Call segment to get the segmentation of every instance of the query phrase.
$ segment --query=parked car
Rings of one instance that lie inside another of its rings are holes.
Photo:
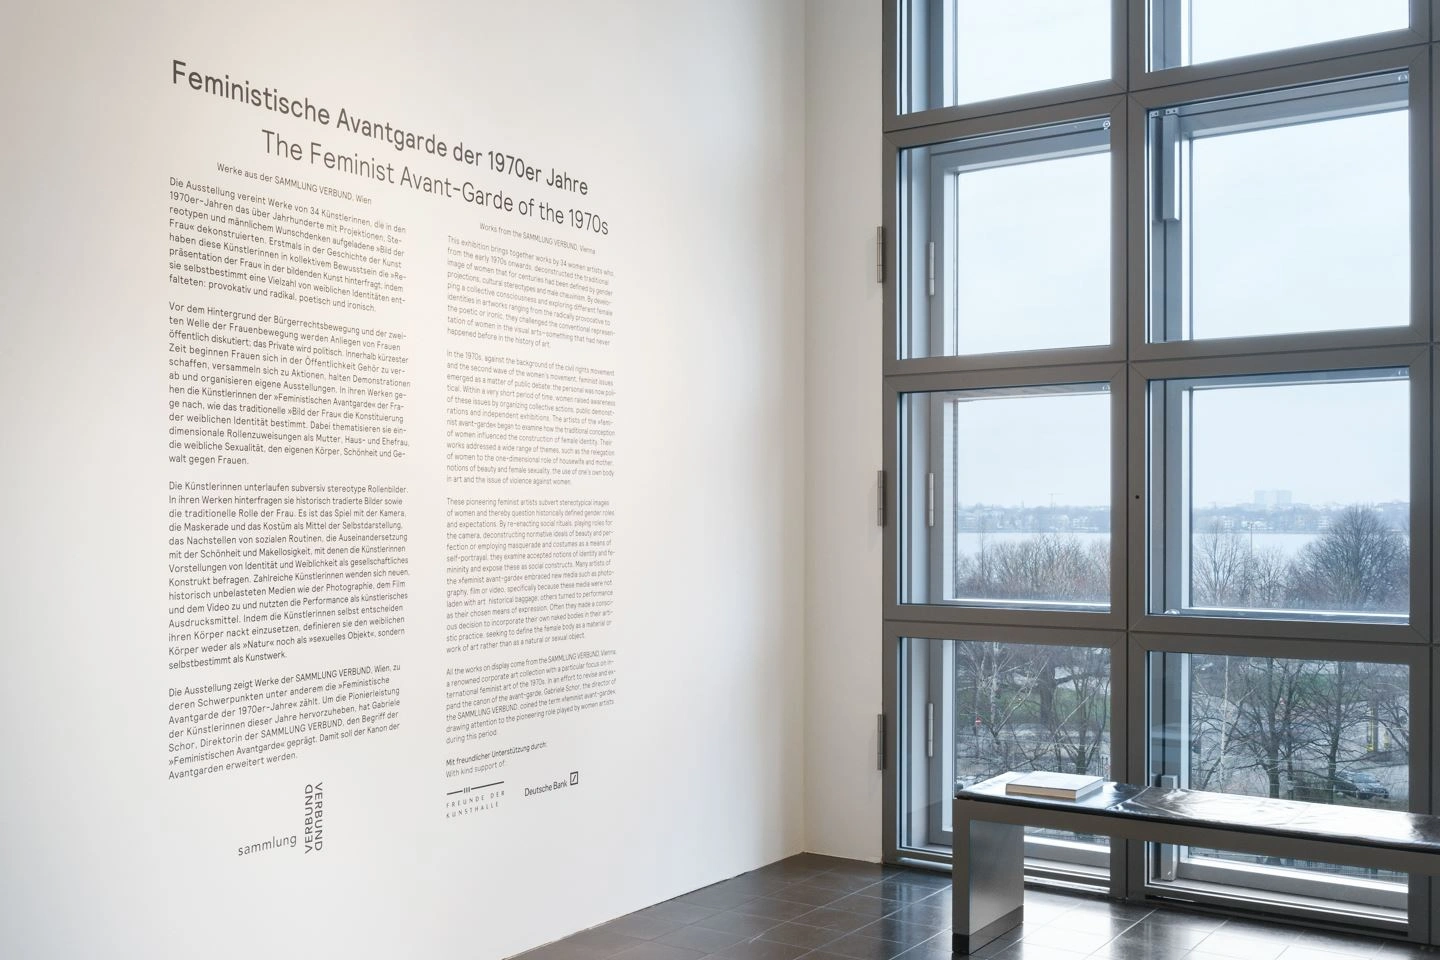
[[[1290,792],[1291,799],[1326,803],[1341,799],[1371,800],[1376,799],[1389,799],[1389,789],[1371,773],[1364,771],[1338,771],[1333,778],[1314,771],[1297,770],[1292,774]]]
[[[1366,771],[1349,771],[1342,774],[1337,774],[1337,790],[1348,790],[1359,800],[1378,799],[1389,799],[1390,793],[1388,787],[1372,774]]]

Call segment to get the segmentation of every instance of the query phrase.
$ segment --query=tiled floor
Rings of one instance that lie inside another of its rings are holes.
[[[637,912],[521,955],[518,960],[801,960],[951,960],[949,876],[803,854]],[[973,955],[979,960],[1168,960],[1393,960],[1440,958],[1440,954],[1384,940],[1328,934],[1300,928],[1129,905],[1096,898],[1028,890],[1024,926]]]

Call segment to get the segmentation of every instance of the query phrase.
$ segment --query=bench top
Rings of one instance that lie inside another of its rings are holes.
[[[1007,773],[957,791],[955,799],[1069,811],[1104,817],[1330,841],[1368,847],[1399,849],[1440,854],[1440,817],[1385,810],[1178,789],[1166,789],[1111,782],[1105,783],[1099,791],[1074,801],[1005,794],[1005,783],[1024,774]]]

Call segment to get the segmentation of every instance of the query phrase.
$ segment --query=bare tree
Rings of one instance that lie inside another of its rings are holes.
[[[1309,682],[1322,665],[1314,661],[1273,658],[1227,657],[1204,657],[1206,669],[1196,669],[1192,683],[1200,689],[1192,692],[1192,724],[1224,732],[1224,747],[1211,761],[1212,768],[1224,768],[1233,773],[1246,768],[1258,769],[1264,776],[1269,796],[1280,798],[1284,781],[1292,779],[1298,762],[1315,737],[1314,726],[1307,722]],[[1215,690],[1217,672],[1226,689]]]
[[[1403,612],[1408,606],[1408,545],[1403,535],[1385,522],[1379,512],[1369,507],[1353,506],[1344,510],[1322,535],[1302,549],[1292,565],[1289,590],[1289,604],[1301,609]]]
[[[1250,586],[1251,556],[1246,540],[1233,530],[1225,530],[1219,520],[1212,520],[1203,534],[1193,536],[1191,555],[1191,601],[1195,606],[1216,607],[1233,607],[1245,605]]]
[[[1028,600],[1098,602],[1108,599],[1110,567],[1108,544],[1103,542],[1086,545],[1074,535],[1046,533],[991,545],[982,533],[977,551],[974,555],[957,554],[954,573],[956,596],[1004,600]]]
[[[1104,773],[1109,752],[1110,667],[1108,649],[963,641],[956,646],[956,763],[987,775],[1007,770],[1046,769],[1077,772]],[[966,732],[973,712],[974,734]]]

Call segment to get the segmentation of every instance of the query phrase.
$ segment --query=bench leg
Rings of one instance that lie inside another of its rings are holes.
[[[970,954],[1020,924],[1023,918],[1024,830],[1023,826],[962,819],[957,811],[955,830],[953,889],[953,953]]]

